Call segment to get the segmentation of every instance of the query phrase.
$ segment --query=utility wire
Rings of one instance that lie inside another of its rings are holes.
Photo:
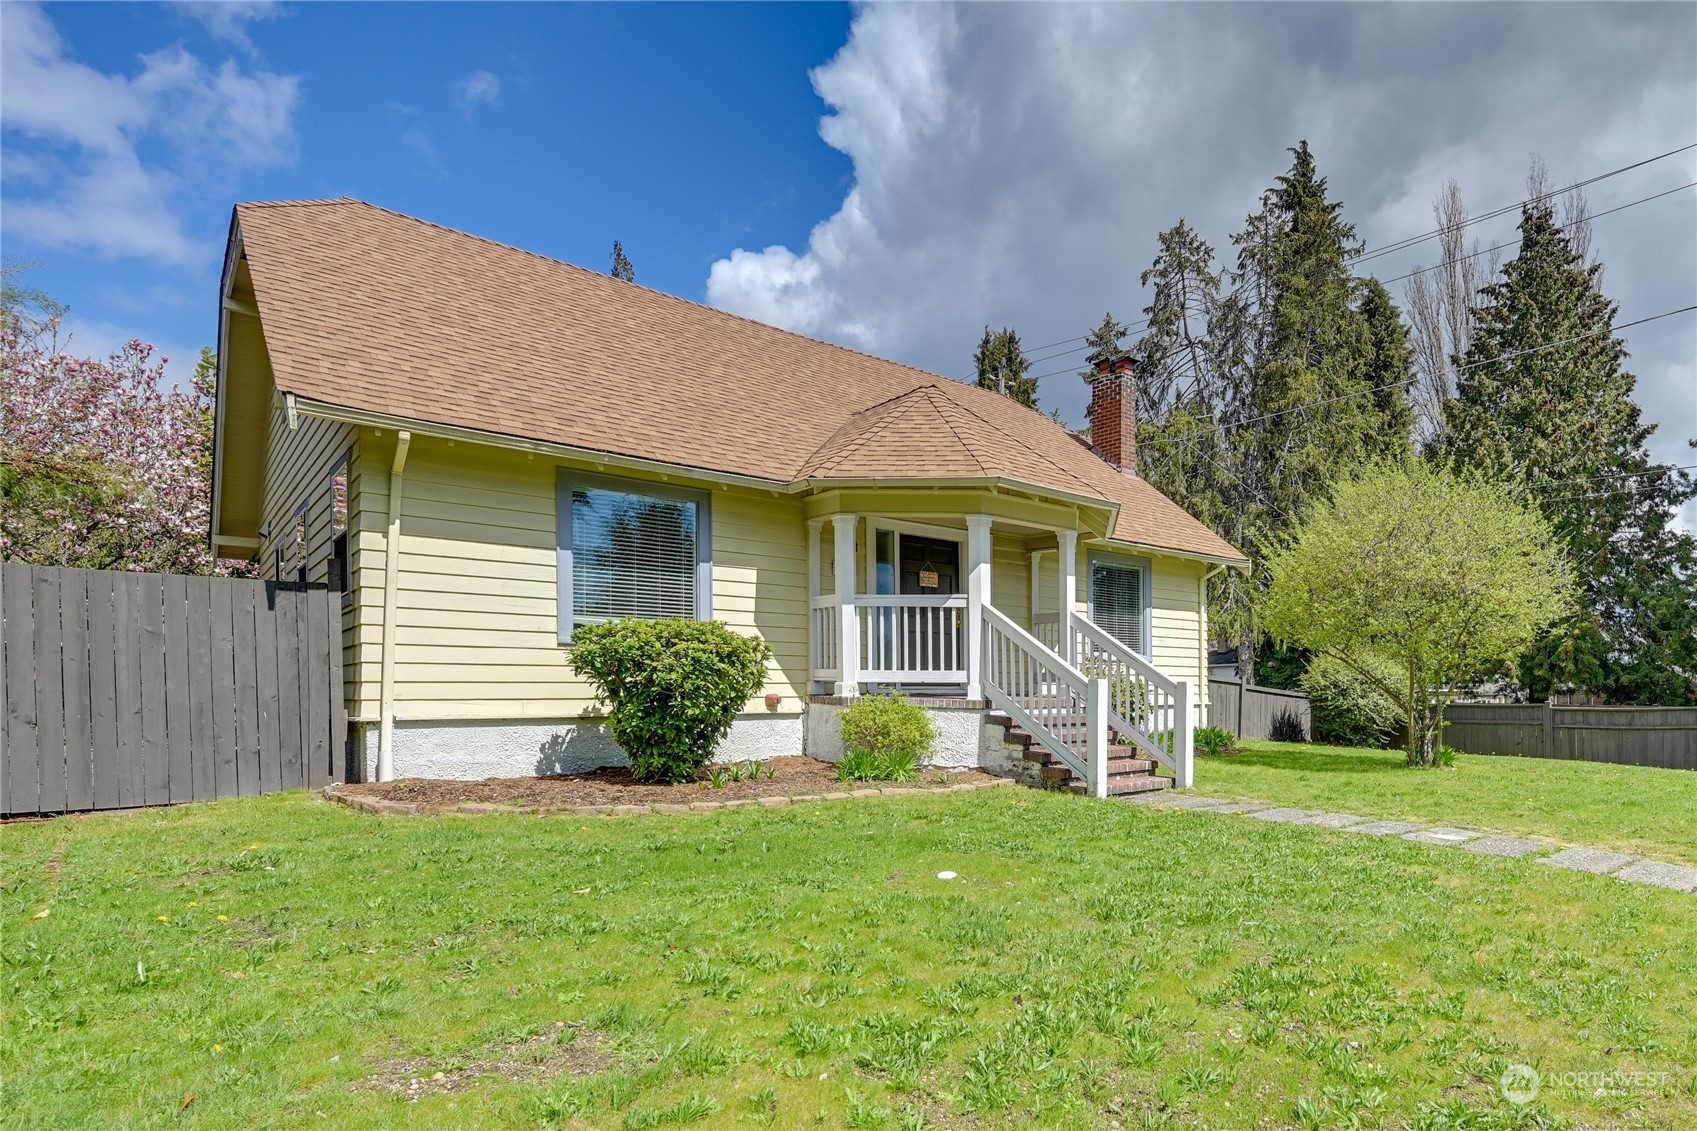
[[[1534,202],[1547,200],[1697,148],[1697,143],[1692,143],[1649,158],[1611,170],[1557,189],[1467,219],[1458,226],[1464,228],[1475,223],[1505,215]],[[1408,248],[1436,237],[1451,229],[1445,227],[1403,239],[1353,258],[1352,263],[1364,262]],[[1592,219],[1644,203],[1686,188],[1697,187],[1697,182],[1692,183],[1601,212],[1587,218]],[[1081,335],[1031,348],[1036,352],[1083,341],[1089,335]],[[1079,347],[1032,360],[1033,365],[1079,351]],[[1146,328],[1151,320],[1145,320],[1127,326],[1127,332]],[[1396,282],[1432,268],[1423,268],[1383,282]],[[1038,380],[1070,370],[1056,370],[1038,376]],[[1227,296],[1227,300],[1237,297],[1244,288],[1240,287]],[[1493,251],[1512,245],[1515,240],[1486,250]],[[1449,262],[1460,262],[1472,255]]]
[[[1458,372],[1484,365],[1498,363],[1591,338],[1696,310],[1697,303],[1656,315],[1591,331],[1571,337],[1476,361],[1457,367]],[[1232,423],[1234,430],[1269,419],[1323,405],[1356,398],[1413,384],[1414,378],[1404,380],[1336,396],[1303,403]],[[1192,433],[1200,434],[1207,429],[1194,429],[1176,436],[1154,438],[1143,443],[1159,444],[1180,442]]]

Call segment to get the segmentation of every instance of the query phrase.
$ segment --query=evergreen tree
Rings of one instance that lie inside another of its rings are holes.
[[[980,343],[973,357],[978,386],[995,391],[1029,408],[1038,408],[1036,377],[1030,376],[1031,362],[1023,350],[1016,331],[1008,327],[996,332],[986,326]]]
[[[1612,330],[1618,308],[1600,290],[1601,264],[1592,263],[1557,222],[1547,195],[1523,207],[1520,249],[1473,309],[1470,345],[1459,362],[1458,396],[1448,406],[1442,459],[1515,485],[1544,514],[1565,546],[1580,582],[1582,611],[1547,633],[1520,661],[1520,677],[1540,698],[1561,685],[1583,688],[1618,703],[1685,703],[1697,696],[1697,543],[1672,523],[1679,506],[1697,495],[1690,476],[1652,463],[1645,443],[1656,427],[1644,423],[1632,396],[1636,378],[1625,368],[1626,348]]]
[[[635,282],[634,267],[625,252],[620,241],[615,238],[610,256],[611,262],[610,275],[614,278],[629,282]]]
[[[1362,285],[1362,296],[1359,309],[1366,325],[1369,353],[1364,376],[1374,412],[1368,414],[1368,423],[1375,430],[1363,437],[1369,458],[1398,459],[1411,455],[1415,417],[1409,395],[1415,376],[1414,352],[1401,313],[1389,292],[1376,278],[1368,278]]]

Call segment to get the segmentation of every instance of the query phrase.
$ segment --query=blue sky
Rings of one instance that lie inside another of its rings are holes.
[[[43,261],[34,281],[71,306],[81,348],[94,353],[138,335],[185,362],[213,338],[216,275],[232,202],[348,195],[601,270],[614,237],[624,241],[642,284],[960,378],[984,325],[1014,325],[1037,356],[1042,405],[1081,425],[1087,393],[1067,344],[1111,310],[1130,322],[1149,300],[1137,277],[1154,256],[1156,233],[1184,217],[1222,253],[1300,138],[1310,140],[1335,195],[1372,249],[1431,229],[1433,199],[1454,179],[1475,216],[1522,199],[1533,154],[1560,186],[1697,141],[1697,5],[1687,4],[748,4],[0,4],[0,229],[7,258]],[[1697,302],[1697,194],[1688,188],[1640,205],[1638,199],[1697,181],[1697,150],[1592,185],[1593,244],[1624,323]],[[1657,460],[1697,463],[1697,319],[1687,313],[1625,331]],[[1425,242],[1370,264],[1386,280],[1440,258]],[[1485,246],[1514,239],[1514,213],[1470,229]]]
[[[836,5],[607,5],[305,4],[272,11],[261,19],[207,21],[181,5],[68,4],[42,9],[62,41],[65,60],[108,76],[139,76],[149,69],[140,57],[183,50],[212,72],[229,62],[241,75],[281,75],[294,83],[287,123],[259,154],[178,145],[165,128],[135,130],[139,159],[180,179],[162,204],[181,225],[186,247],[129,253],[121,231],[99,248],[34,238],[29,224],[7,225],[6,255],[44,263],[33,281],[73,308],[72,324],[101,346],[130,333],[166,344],[179,355],[213,341],[220,246],[234,200],[351,196],[602,270],[614,238],[621,239],[643,283],[699,301],[712,262],[733,247],[805,242],[810,227],[840,202],[852,173],[849,159],[820,140],[816,124],[824,106],[809,86],[808,71],[829,58],[846,38],[850,9]],[[66,138],[8,129],[3,152],[7,203],[60,194],[61,184],[18,182],[10,166],[32,157],[87,160]],[[135,225],[149,226],[148,209],[133,209]]]

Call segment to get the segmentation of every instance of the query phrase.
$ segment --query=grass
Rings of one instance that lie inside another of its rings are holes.
[[[1415,1129],[1697,1127],[1697,915],[1689,895],[1406,842],[1013,789],[969,793],[624,819],[515,816],[377,818],[295,794],[0,828],[4,1099],[7,1127],[661,1127],[1402,1128]],[[464,1076],[551,1035],[595,1049],[591,1074],[517,1083],[495,1074],[417,1100],[367,1087],[374,1073]],[[1514,1062],[1535,1065],[1549,1083],[1531,1106],[1509,1105],[1496,1083]]]
[[[1311,808],[1345,811],[1373,817],[1470,826],[1612,849],[1675,862],[1697,864],[1697,773],[1574,761],[1459,754],[1453,769],[1410,770],[1402,752],[1248,741],[1245,753],[1196,760],[1196,788],[1199,792]]]

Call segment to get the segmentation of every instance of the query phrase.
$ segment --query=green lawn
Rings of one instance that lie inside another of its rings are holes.
[[[5,1125],[9,1127],[821,1127],[1570,1128],[1697,1127],[1697,900],[1665,890],[1415,843],[1014,789],[628,819],[512,816],[379,818],[297,794],[1,828]],[[1517,1061],[1538,1067],[1548,1084],[1530,1107],[1509,1105],[1496,1082]],[[459,1090],[417,1100],[371,1088],[371,1076],[432,1079],[438,1071]],[[498,1062],[562,1064],[588,1073],[515,1083],[476,1066]]]
[[[1678,863],[1697,864],[1697,772],[1545,759],[1458,755],[1455,768],[1411,771],[1402,752],[1249,741],[1245,753],[1197,760],[1195,785],[1199,793],[1350,812],[1372,817],[1464,825],[1618,850]]]

